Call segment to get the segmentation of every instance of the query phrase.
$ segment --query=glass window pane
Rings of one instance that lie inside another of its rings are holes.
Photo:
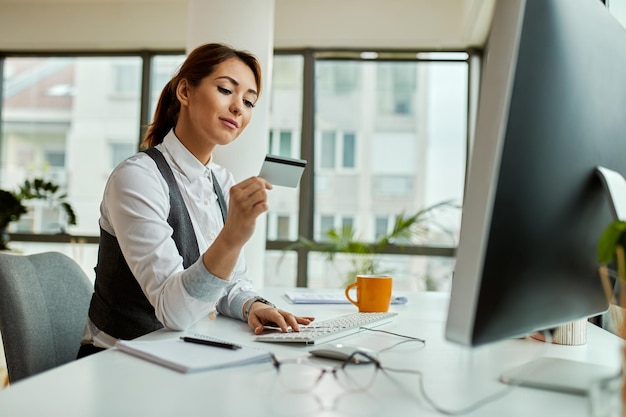
[[[296,252],[292,251],[266,250],[266,256],[264,280],[263,284],[268,287],[295,287],[297,278],[297,256]]]
[[[46,150],[44,158],[45,162],[51,167],[61,168],[65,166],[65,150]]]
[[[138,145],[141,74],[141,59],[137,57],[9,57],[4,60],[2,115],[2,128],[0,146],[0,188],[14,191],[27,179],[40,178],[56,183],[67,195],[67,200],[76,212],[77,225],[68,228],[68,232],[78,235],[99,235],[99,206],[105,183],[111,171],[111,159],[115,157],[113,144],[121,145],[134,152]],[[31,212],[18,223],[10,225],[9,230],[38,233],[57,232],[64,229],[58,213],[35,203],[30,206]]]
[[[393,288],[398,291],[449,291],[450,284],[455,262],[455,258],[411,255],[377,255],[374,259],[378,273],[390,274],[394,279]],[[325,256],[318,252],[313,252],[309,254],[308,288],[343,288],[349,283],[353,282],[358,272],[353,269],[356,261],[355,255],[341,253],[336,256],[334,262],[328,262]]]
[[[462,200],[465,166],[468,82],[468,66],[466,61],[448,62],[417,61],[393,62],[372,61],[320,60],[316,62],[315,121],[317,142],[316,155],[320,162],[315,173],[315,218],[319,219],[314,228],[316,237],[331,224],[325,213],[355,213],[353,218],[354,238],[361,241],[373,243],[394,230],[393,223],[402,216],[406,218],[428,207],[447,201],[460,206]],[[364,267],[373,263],[377,273],[392,273],[399,288],[444,289],[448,284],[454,259],[405,255],[375,255],[356,258],[351,254],[340,254],[331,265],[322,252],[309,254],[308,279],[311,287],[340,287],[351,281],[358,272],[356,266]],[[455,246],[460,224],[460,210],[449,207],[420,217],[417,234],[410,238],[399,236],[394,238],[395,243],[405,245],[432,245]],[[337,75],[349,70],[355,71],[353,89],[329,88],[336,85]],[[341,139],[340,143],[331,142],[335,137]]]
[[[335,168],[315,172],[315,209],[317,213],[354,212],[354,231],[361,241],[372,242],[380,235],[382,224],[376,219],[385,218],[394,219],[400,214],[412,215],[420,210],[444,201],[452,201],[460,206],[462,199],[465,167],[468,79],[468,66],[466,61],[448,62],[416,61],[391,62],[376,61],[318,60],[316,64],[315,119],[319,168]],[[451,230],[451,234],[436,227],[429,228],[425,235],[412,240],[411,244],[438,244],[454,246],[460,225],[460,210],[443,210],[427,221],[432,225],[439,223]],[[353,88],[333,89],[328,87],[336,84],[337,76],[349,72],[358,81],[352,84]],[[335,137],[341,138],[341,144],[334,143]],[[336,169],[336,161],[342,164],[340,169]],[[338,151],[341,159],[335,160]]]
[[[275,55],[273,59],[272,90],[266,90],[266,94],[271,94],[270,101],[270,134],[269,153],[295,158],[301,158],[301,132],[303,92],[303,72],[304,60],[301,55]],[[267,240],[290,240],[295,241],[298,237],[299,207],[299,198],[300,188],[274,187],[269,194],[269,206],[267,228]],[[264,285],[295,286],[297,265],[297,257],[295,253],[267,250],[265,263],[266,269]],[[278,267],[282,273],[277,274]]]
[[[320,150],[319,152],[320,168],[334,168],[335,166],[336,149],[335,132],[333,131],[323,131],[321,137]]]
[[[117,94],[126,94],[135,95],[140,88],[141,79],[137,79],[137,63],[135,58],[129,58],[127,62],[120,61],[114,65],[114,92]]]
[[[343,168],[355,168],[355,154],[356,138],[354,133],[344,133],[343,138]]]
[[[386,217],[381,217],[377,216],[375,220],[375,239],[379,239],[380,238],[387,233],[388,229],[388,218]]]
[[[291,238],[290,233],[290,220],[289,216],[277,216],[277,240],[286,240]]]
[[[335,218],[334,215],[321,215],[319,222],[319,234],[316,238],[320,240],[325,240],[327,239],[326,235],[327,231],[332,230],[335,226],[334,222]]]
[[[161,93],[166,84],[170,81],[186,57],[185,55],[158,55],[153,57],[151,61],[150,98],[150,115],[151,121],[153,116]]]
[[[280,131],[280,141],[279,156],[292,157],[292,131]]]
[[[111,163],[110,164],[111,170],[115,168],[118,164],[130,156],[137,152],[138,148],[137,144],[127,143],[111,143],[110,146]]]

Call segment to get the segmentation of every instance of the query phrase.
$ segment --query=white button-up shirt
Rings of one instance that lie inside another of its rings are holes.
[[[128,266],[155,310],[156,316],[167,328],[179,330],[187,328],[217,307],[218,312],[231,317],[243,319],[242,310],[244,302],[256,295],[246,273],[247,269],[242,252],[230,277],[216,277],[207,270],[201,257],[187,269],[183,269],[183,261],[172,238],[172,229],[167,222],[170,209],[169,188],[153,160],[147,154],[140,152],[119,164],[109,177],[101,206],[100,227],[116,237]],[[232,173],[211,161],[205,166],[188,151],[171,130],[162,143],[156,146],[163,154],[171,168],[188,210],[201,256],[211,245],[223,227],[222,215],[212,181],[211,171],[215,174],[228,205],[230,189],[235,183]],[[83,342],[87,341],[101,347],[110,347],[115,343],[115,339],[99,330],[89,320]]]

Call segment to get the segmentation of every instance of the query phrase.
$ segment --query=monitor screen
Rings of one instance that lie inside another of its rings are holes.
[[[626,175],[626,32],[599,0],[509,0],[496,2],[492,27],[485,50],[476,127],[468,174],[459,243],[446,328],[446,339],[471,346],[527,335],[578,319],[598,315],[607,309],[608,304],[599,279],[596,246],[601,232],[613,219],[607,195],[594,168],[600,165]]]

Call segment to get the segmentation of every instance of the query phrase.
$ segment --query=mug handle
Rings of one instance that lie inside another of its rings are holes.
[[[345,295],[348,300],[349,301],[353,304],[358,307],[359,306],[358,301],[359,300],[354,300],[350,297],[349,292],[352,288],[357,286],[357,282],[354,282],[346,287],[345,291]]]

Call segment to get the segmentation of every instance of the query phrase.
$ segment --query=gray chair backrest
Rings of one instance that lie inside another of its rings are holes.
[[[93,290],[93,284],[78,264],[66,255],[56,252],[48,252],[25,256],[0,253],[0,326],[6,359],[10,383],[75,360],[86,321],[90,300]]]

